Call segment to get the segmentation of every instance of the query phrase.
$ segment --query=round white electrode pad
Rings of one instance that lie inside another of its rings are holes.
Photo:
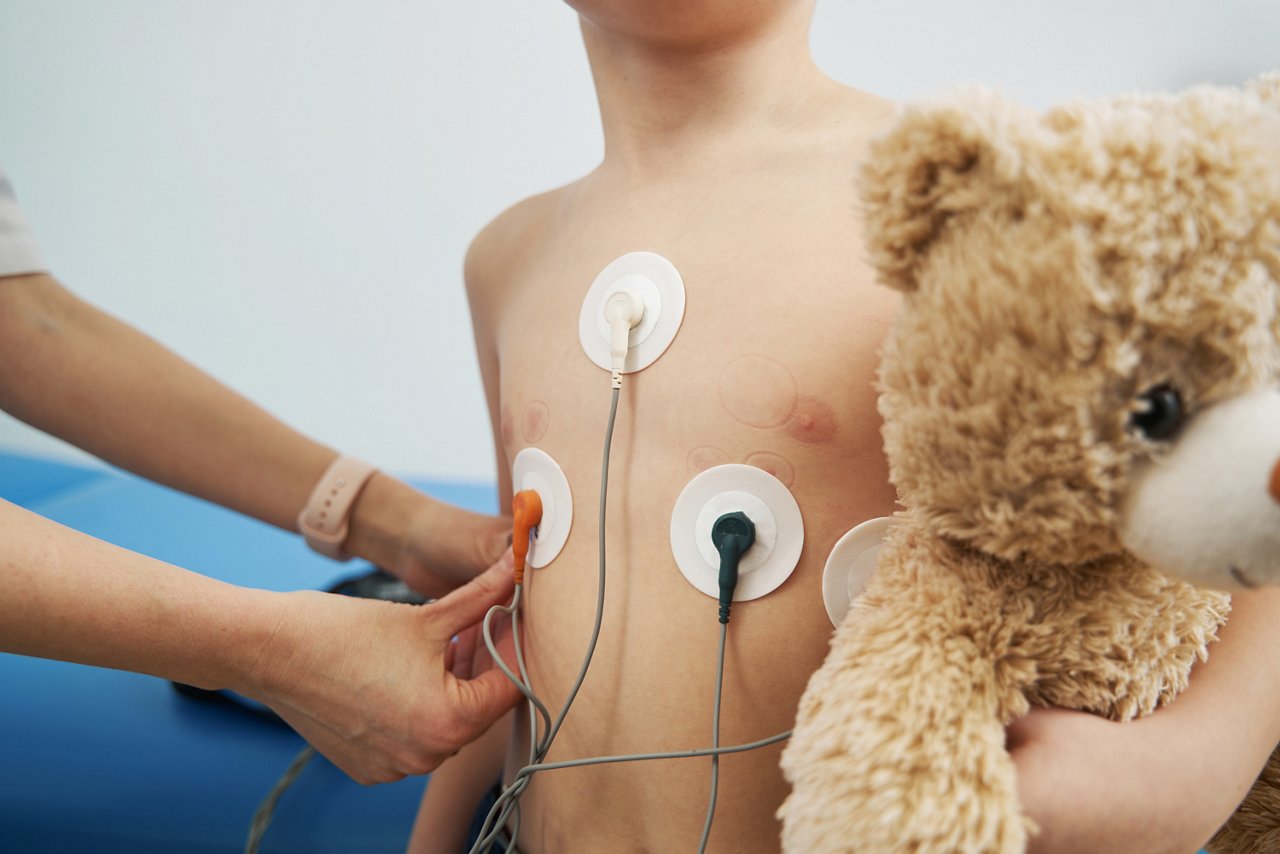
[[[878,556],[891,521],[889,517],[877,517],[865,521],[846,533],[835,545],[825,565],[823,575],[823,597],[826,610],[833,625],[838,627],[843,621],[852,603],[864,590],[876,567]]]
[[[616,259],[604,268],[592,284],[583,303],[579,320],[579,334],[583,349],[594,364],[611,371],[610,332],[604,309],[610,297],[619,292],[629,292],[643,302],[644,310],[640,323],[629,332],[629,348],[624,366],[624,374],[639,371],[656,361],[672,342],[683,320],[685,304],[685,292],[682,278],[674,266],[663,257],[651,252],[640,251],[626,254]]]
[[[546,566],[560,553],[567,541],[572,524],[573,508],[569,484],[561,468],[550,456],[540,449],[528,447],[518,453],[513,465],[512,484],[514,492],[531,489],[537,492],[543,507],[543,514],[529,549],[528,564],[536,569]]]
[[[798,562],[804,541],[803,519],[796,500],[781,482],[761,469],[745,465],[731,464],[714,467],[703,472],[688,483],[676,501],[671,520],[671,547],[680,571],[693,586],[708,596],[719,598],[719,557],[711,538],[712,525],[722,514],[740,510],[754,523],[756,534],[755,542],[742,557],[734,601],[757,599],[772,592],[788,578]]]

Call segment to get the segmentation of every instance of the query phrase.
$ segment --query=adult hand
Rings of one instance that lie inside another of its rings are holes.
[[[369,481],[353,508],[350,533],[345,548],[396,575],[425,596],[438,597],[466,582],[497,561],[510,544],[511,524],[509,519],[470,512],[436,500],[381,472]]]
[[[451,638],[482,620],[490,606],[508,603],[513,591],[512,564],[509,552],[489,570],[442,599],[424,606],[357,599],[310,591],[287,595],[295,599],[253,670],[252,686],[242,691],[272,707],[312,745],[356,781],[365,784],[388,782],[434,770],[440,763],[483,732],[516,703],[520,692],[494,667],[460,677],[448,669],[457,662]],[[503,658],[514,656],[509,631],[499,640]]]
[[[410,518],[395,566],[387,568],[412,587],[427,596],[439,597],[474,577],[509,551],[512,528],[510,517],[496,517],[469,512],[443,503],[433,501],[430,505],[423,506]]]

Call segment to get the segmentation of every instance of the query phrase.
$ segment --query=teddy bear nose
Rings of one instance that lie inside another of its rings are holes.
[[[1268,492],[1277,503],[1280,503],[1280,459],[1273,466],[1269,480]]]

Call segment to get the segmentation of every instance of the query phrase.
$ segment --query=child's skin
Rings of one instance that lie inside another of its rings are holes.
[[[893,120],[893,105],[830,81],[813,65],[807,46],[812,0],[743,3],[738,0],[570,0],[579,13],[603,117],[607,156],[597,169],[574,184],[519,203],[481,232],[467,258],[467,282],[497,448],[500,492],[509,513],[511,461],[523,447],[539,446],[560,463],[575,494],[574,528],[567,546],[554,563],[531,574],[523,619],[533,686],[555,711],[572,685],[590,634],[596,591],[598,477],[609,394],[608,373],[592,365],[578,344],[577,321],[582,299],[597,273],[619,254],[642,249],[661,253],[681,271],[687,290],[686,319],[674,343],[658,362],[624,381],[612,452],[608,528],[609,580],[602,635],[588,678],[551,754],[551,760],[709,745],[717,637],[716,602],[691,588],[675,566],[669,546],[670,512],[682,488],[699,470],[722,463],[749,463],[773,472],[788,485],[804,513],[805,547],[793,577],[768,597],[735,605],[728,635],[721,743],[752,741],[790,728],[805,681],[826,654],[831,627],[821,603],[821,571],[832,545],[851,526],[895,510],[881,449],[873,383],[879,348],[896,304],[862,260],[854,175],[866,143]],[[538,775],[522,801],[521,852],[695,850],[711,776],[707,760],[672,760],[555,771]],[[1047,827],[1044,850],[1082,850],[1072,828],[1084,814],[1056,816],[1053,805],[1067,793],[1104,787],[1083,764],[1073,779],[1057,779],[1057,754],[1090,755],[1092,748],[1060,740],[1074,726],[1094,727],[1110,737],[1117,725],[1048,712],[1028,718],[1014,735],[1029,811]],[[774,812],[787,793],[775,747],[723,758],[711,851],[777,851],[779,834]],[[1201,841],[1226,817],[1280,735],[1280,693],[1274,665],[1261,685],[1238,686],[1244,663],[1219,670],[1216,697],[1258,692],[1251,711],[1234,708],[1236,748],[1211,778],[1227,790],[1179,839]],[[482,790],[495,775],[502,732],[464,751],[475,763],[488,753],[491,774],[446,765],[432,782],[412,847],[419,851],[457,851],[463,828],[435,831],[426,817],[452,815],[465,826]],[[1261,643],[1263,616],[1280,613],[1273,597],[1223,633]],[[519,710],[505,768],[508,779],[527,754],[528,722]],[[1126,851],[1125,819],[1099,817],[1105,840]],[[1145,758],[1114,737],[1107,750],[1140,766]],[[1256,672],[1271,657],[1247,659]]]

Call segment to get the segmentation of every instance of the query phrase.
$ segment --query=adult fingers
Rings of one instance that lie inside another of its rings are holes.
[[[446,647],[444,662],[444,667],[446,671],[454,672],[455,676],[457,675],[457,654],[458,638],[454,637]]]
[[[490,522],[488,529],[481,533],[478,539],[478,549],[481,565],[487,566],[502,559],[503,555],[511,547],[512,531],[512,524],[510,516],[502,516]]]
[[[503,715],[515,705],[522,695],[513,683],[499,669],[493,668],[472,679],[457,682],[454,697],[454,711],[459,728],[455,735],[458,746],[468,743],[481,735]]]
[[[474,662],[477,645],[478,627],[472,626],[459,633],[451,647],[454,651],[454,659],[451,667],[447,661],[446,666],[458,679],[466,680],[471,678],[474,672]]]
[[[509,550],[500,560],[479,576],[423,609],[437,628],[451,637],[466,628],[482,620],[486,612],[495,605],[504,604],[509,601],[514,589],[511,558]]]

